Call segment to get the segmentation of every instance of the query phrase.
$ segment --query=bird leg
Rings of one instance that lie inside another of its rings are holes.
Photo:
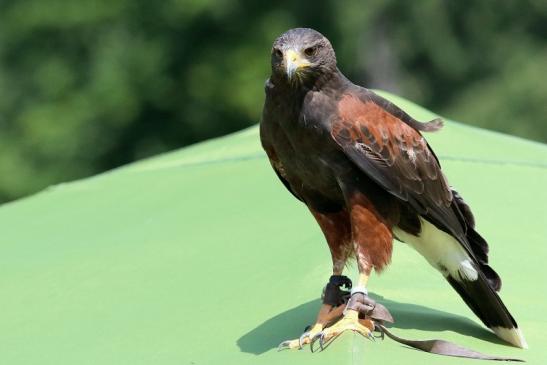
[[[289,349],[302,349],[303,345],[310,343],[312,338],[323,331],[326,326],[341,317],[345,308],[345,303],[349,297],[349,293],[347,290],[351,289],[351,280],[345,276],[339,275],[332,275],[324,290],[322,297],[323,303],[319,311],[315,324],[308,327],[302,335],[297,339],[284,341],[278,346],[278,350]]]
[[[301,349],[304,344],[308,344],[314,336],[321,332],[326,326],[341,317],[350,293],[349,292],[352,284],[350,279],[342,275],[343,270],[347,260],[352,251],[352,247],[350,218],[347,210],[343,209],[341,211],[332,213],[322,213],[311,208],[309,209],[321,228],[329,247],[331,254],[333,267],[332,272],[333,274],[325,288],[322,298],[323,302],[318,314],[315,324],[307,328],[300,338],[282,342],[278,348],[279,350],[296,348]]]
[[[366,285],[368,281],[368,275],[361,273],[359,277],[358,285],[351,290],[351,296],[343,313],[343,317],[339,321],[317,333],[311,338],[310,347],[313,353],[315,341],[319,341],[319,345],[322,351],[333,340],[346,330],[351,330],[360,334],[366,338],[373,339],[372,332],[374,329],[374,323],[369,319],[359,320],[359,307],[364,304],[364,298],[367,294]]]

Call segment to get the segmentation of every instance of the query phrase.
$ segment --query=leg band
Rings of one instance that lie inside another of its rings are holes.
[[[329,280],[329,281],[323,290],[322,297],[323,303],[336,307],[345,303],[346,303],[350,295],[349,291],[352,287],[352,282],[348,277],[341,275],[332,275]]]

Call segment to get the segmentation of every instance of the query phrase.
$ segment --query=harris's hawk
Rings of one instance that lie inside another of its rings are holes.
[[[474,218],[468,205],[449,184],[433,151],[421,133],[440,129],[443,123],[438,119],[425,123],[418,122],[396,106],[368,89],[353,84],[338,70],[335,53],[328,39],[314,29],[296,28],[288,31],[275,40],[271,54],[271,75],[265,86],[266,96],[260,128],[261,142],[278,177],[293,195],[307,205],[323,232],[332,256],[332,273],[316,323],[297,340],[283,342],[279,348],[297,348],[318,338],[329,340],[348,328],[370,337],[370,329],[360,321],[356,308],[368,301],[366,285],[372,270],[379,272],[390,262],[394,237],[409,244],[442,274],[484,324],[505,341],[522,348],[528,346],[514,319],[498,295],[501,284],[500,276],[488,265],[488,245],[475,229]],[[356,258],[359,274],[358,284],[351,290],[347,304],[339,299],[343,285],[349,286],[348,279],[342,275],[347,259]],[[342,315],[332,326],[329,322]]]

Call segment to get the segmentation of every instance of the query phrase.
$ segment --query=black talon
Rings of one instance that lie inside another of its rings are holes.
[[[277,350],[278,352],[286,349],[289,349],[289,345],[291,341],[287,340],[288,341],[284,341],[278,345],[278,349]]]
[[[325,350],[324,349],[324,340],[325,336],[324,333],[321,333],[321,336],[319,340],[319,343],[321,351]]]
[[[303,347],[303,343],[302,343],[304,338],[308,336],[309,336],[309,331],[304,332],[300,337],[299,340],[299,349],[302,349]]]
[[[320,338],[323,334],[323,332],[320,332],[315,335],[314,336],[310,341],[310,350],[313,354],[315,352],[314,349],[314,345],[318,338]]]

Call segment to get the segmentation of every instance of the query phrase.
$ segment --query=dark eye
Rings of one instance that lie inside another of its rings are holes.
[[[273,51],[273,52],[277,57],[282,59],[283,58],[283,54],[281,50],[277,48],[276,47]]]
[[[305,49],[304,52],[306,56],[312,56],[316,53],[317,47],[309,47]]]

